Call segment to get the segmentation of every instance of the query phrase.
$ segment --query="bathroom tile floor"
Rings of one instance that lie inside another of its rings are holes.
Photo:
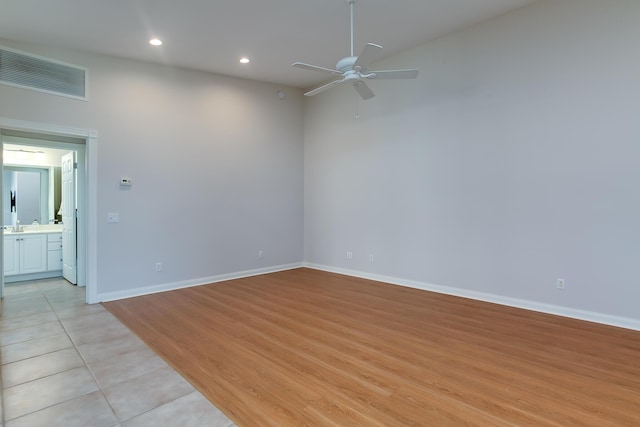
[[[227,427],[236,425],[205,398],[130,331],[100,305],[85,305],[85,289],[76,287],[61,279],[46,279],[5,285],[5,298],[0,304],[0,377],[2,388],[0,407],[0,427],[47,426],[137,427],[141,426],[178,425],[182,427]]]

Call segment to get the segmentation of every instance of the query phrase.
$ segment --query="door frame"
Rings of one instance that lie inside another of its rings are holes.
[[[78,158],[78,228],[77,232],[78,286],[86,286],[86,302],[90,304],[99,303],[97,289],[98,282],[97,275],[97,191],[97,147],[98,135],[97,131],[50,124],[26,121],[0,117],[0,136],[3,130],[19,131],[74,138],[84,140],[84,150],[75,150],[84,152],[84,159]],[[0,272],[3,271],[3,245],[0,245]],[[2,282],[0,286],[4,287],[4,275],[0,275]],[[0,173],[0,189],[2,182],[2,177]],[[0,149],[3,143],[0,139]],[[0,213],[2,207],[0,199]]]

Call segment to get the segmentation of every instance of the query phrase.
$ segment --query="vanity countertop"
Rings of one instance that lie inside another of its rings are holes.
[[[40,225],[36,230],[34,226],[28,225],[24,227],[24,231],[16,232],[12,231],[12,228],[10,227],[4,229],[4,235],[12,235],[33,234],[37,234],[62,233],[62,225],[58,224],[56,225]]]

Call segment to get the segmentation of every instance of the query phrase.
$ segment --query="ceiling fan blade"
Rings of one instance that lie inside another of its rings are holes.
[[[353,85],[355,89],[364,100],[367,100],[374,97],[375,95],[371,90],[366,84],[365,82],[361,81],[357,81],[353,83]]]
[[[340,80],[336,80],[316,88],[304,94],[306,96],[313,96],[325,91],[338,84],[343,83],[344,79]]]
[[[292,66],[297,68],[315,71],[324,72],[328,72],[334,74],[341,74],[339,71],[323,67],[313,65],[299,62],[296,62],[292,64]]]
[[[354,64],[353,68],[359,67],[361,72],[366,72],[369,65],[378,56],[383,47],[375,44],[369,43],[365,45],[365,46]]]
[[[390,70],[372,71],[370,72],[371,76],[366,78],[379,79],[414,79],[418,77],[419,70],[413,69],[406,69],[404,70]]]

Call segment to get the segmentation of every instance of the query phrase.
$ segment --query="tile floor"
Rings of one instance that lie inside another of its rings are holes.
[[[58,279],[38,280],[5,285],[5,297],[0,306],[0,348],[1,376],[0,427],[47,426],[137,427],[142,426],[177,425],[184,427],[223,427],[236,426],[230,420],[99,304],[85,305],[85,290]]]

